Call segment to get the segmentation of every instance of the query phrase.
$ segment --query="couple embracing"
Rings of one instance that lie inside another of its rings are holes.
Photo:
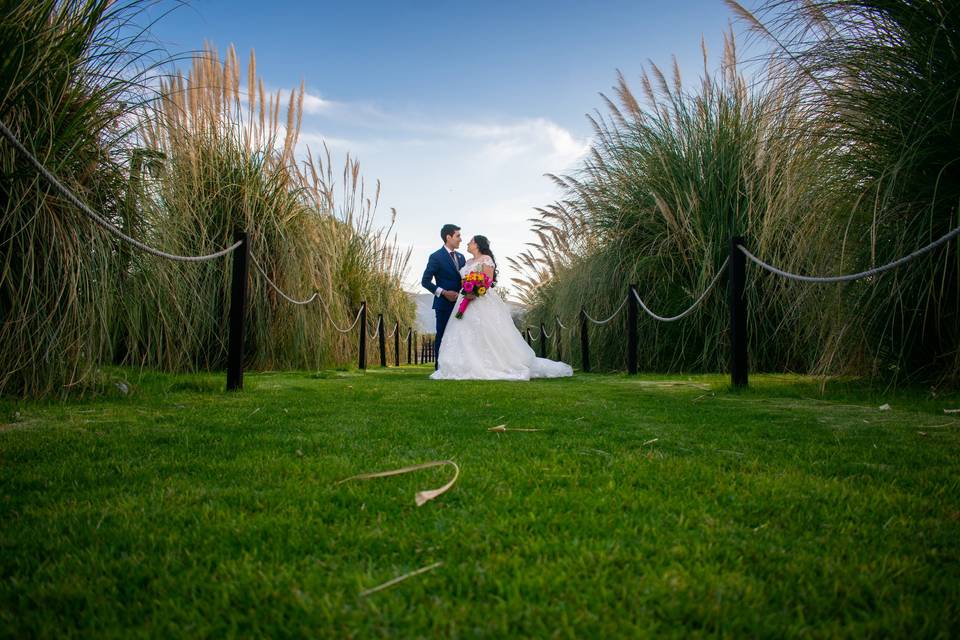
[[[460,227],[448,223],[441,228],[443,247],[431,255],[421,281],[423,287],[435,296],[433,306],[436,316],[437,369],[431,379],[529,380],[530,378],[571,376],[573,372],[570,365],[538,357],[515,327],[508,306],[491,288],[496,287],[497,266],[487,237],[475,235],[467,245],[470,260],[457,251],[461,243]]]

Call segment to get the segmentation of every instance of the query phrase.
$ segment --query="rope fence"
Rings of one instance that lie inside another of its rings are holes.
[[[345,328],[339,327],[334,320],[325,302],[319,292],[314,292],[309,298],[298,300],[287,293],[272,280],[257,259],[251,253],[251,258],[257,270],[264,279],[282,298],[295,305],[304,306],[316,300],[320,302],[325,315],[335,330],[342,334],[351,333],[357,326],[361,325],[358,348],[358,366],[362,369],[366,369],[366,339],[378,340],[381,366],[387,367],[386,341],[393,339],[394,366],[400,366],[400,325],[398,320],[388,334],[386,330],[382,314],[378,314],[377,322],[372,328],[366,321],[366,302],[362,303],[351,325]],[[407,364],[415,364],[418,359],[426,361],[433,356],[434,348],[431,342],[429,353],[419,357],[413,348],[414,332],[413,327],[409,327],[404,339],[407,343]]]
[[[581,308],[580,317],[581,358],[584,372],[590,372],[590,360],[588,322],[598,326],[606,325],[615,319],[626,306],[628,310],[628,330],[627,335],[628,373],[637,373],[636,347],[638,342],[637,331],[637,306],[655,320],[662,322],[671,322],[679,320],[689,315],[702,303],[713,289],[727,268],[731,258],[727,257],[722,264],[706,288],[688,308],[679,314],[667,317],[656,314],[644,303],[634,285],[630,285],[628,292],[614,312],[608,317],[602,320],[596,320],[587,313],[585,308]],[[546,357],[547,341],[556,338],[556,350],[558,359],[561,359],[561,332],[570,330],[558,315],[554,315],[556,328],[551,334],[541,322],[536,337],[532,336],[529,326],[525,328],[524,333],[529,346],[533,340],[540,340],[540,357]]]
[[[386,366],[386,340],[394,338],[395,363],[399,367],[400,329],[398,320],[390,332],[386,333],[383,315],[379,313],[375,330],[370,330],[366,322],[367,306],[363,301],[352,324],[344,329],[337,325],[320,293],[316,291],[302,301],[288,294],[271,279],[251,251],[245,231],[236,231],[234,244],[212,253],[196,255],[179,255],[155,248],[128,235],[86,204],[27,149],[6,125],[0,120],[0,133],[54,189],[98,225],[124,242],[154,256],[180,262],[205,262],[233,254],[228,355],[227,390],[242,389],[242,376],[244,321],[247,292],[248,258],[270,287],[285,300],[297,306],[304,306],[318,300],[335,330],[342,334],[350,333],[359,325],[359,368],[366,369],[366,342],[368,334],[379,342],[381,366]],[[734,386],[745,386],[747,382],[745,267],[747,259],[765,271],[790,280],[816,284],[850,282],[878,275],[907,263],[946,244],[960,235],[959,226],[925,246],[887,264],[852,274],[824,276],[811,276],[792,273],[771,265],[750,252],[744,245],[744,238],[736,236],[730,239],[729,254],[704,290],[688,308],[675,316],[662,316],[653,312],[640,297],[635,285],[630,285],[628,292],[614,312],[602,321],[592,318],[583,307],[580,311],[580,338],[584,372],[590,370],[588,323],[602,327],[615,319],[626,306],[628,310],[627,352],[629,373],[637,373],[637,325],[639,308],[657,322],[674,322],[686,317],[698,308],[716,286],[724,272],[728,272],[728,301],[730,310],[731,376]],[[423,335],[415,350],[416,334],[411,326],[406,333],[408,363],[431,362],[436,360],[435,340]],[[528,326],[522,331],[529,346],[533,340],[540,340],[540,356],[545,358],[547,341],[556,337],[557,354],[560,358],[561,331],[570,331],[558,315],[554,315],[556,329],[551,334],[541,322],[535,338]]]
[[[351,325],[345,328],[338,326],[321,294],[317,291],[302,301],[287,293],[271,278],[250,250],[246,233],[238,230],[233,244],[209,254],[181,255],[155,248],[127,234],[89,206],[58,178],[26,148],[6,124],[0,120],[0,133],[27,162],[66,200],[99,226],[122,241],[150,255],[174,261],[193,263],[211,261],[233,254],[228,346],[227,390],[243,389],[243,340],[247,299],[248,259],[270,287],[285,300],[294,305],[304,306],[318,300],[332,327],[341,334],[351,333],[364,319],[360,334],[360,368],[366,368],[365,344],[366,340],[366,302],[362,303]],[[428,361],[434,357],[434,342],[424,338],[422,353],[419,358],[413,348],[414,334],[412,326],[407,333],[408,364],[417,359]],[[381,337],[381,365],[386,366],[384,337],[394,337],[395,364],[399,367],[399,321],[388,336],[382,335],[382,315],[373,338]]]
[[[689,307],[674,316],[663,316],[652,311],[639,295],[635,285],[630,285],[627,294],[613,313],[603,320],[598,320],[589,315],[583,307],[580,311],[580,336],[583,371],[590,372],[590,357],[588,323],[598,326],[606,325],[615,319],[626,307],[628,311],[627,330],[627,373],[637,373],[637,311],[642,310],[655,321],[666,323],[678,321],[688,316],[697,309],[715,288],[725,272],[728,274],[728,302],[730,310],[731,378],[734,386],[746,386],[748,377],[746,338],[745,264],[748,259],[767,272],[794,281],[820,284],[850,282],[878,275],[907,263],[944,245],[960,236],[960,226],[925,246],[889,263],[857,273],[826,276],[810,276],[792,273],[769,264],[756,256],[746,248],[742,237],[731,237],[729,253],[704,290]],[[539,340],[541,358],[546,356],[546,340],[556,338],[557,353],[559,358],[561,341],[560,331],[570,331],[558,315],[554,315],[556,329],[551,334],[541,322],[534,335],[530,327],[525,327],[523,333],[529,345],[535,340]]]

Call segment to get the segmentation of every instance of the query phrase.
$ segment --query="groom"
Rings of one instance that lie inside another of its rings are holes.
[[[435,353],[439,354],[440,345],[448,321],[450,317],[461,286],[460,269],[465,265],[465,257],[455,250],[461,245],[460,227],[452,224],[445,224],[441,230],[441,237],[444,243],[443,247],[430,255],[421,283],[435,298],[432,306],[436,315],[436,328]],[[437,358],[434,367],[438,366]]]

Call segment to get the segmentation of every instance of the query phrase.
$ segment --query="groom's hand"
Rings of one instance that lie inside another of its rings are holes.
[[[454,302],[457,300],[458,294],[452,291],[444,290],[441,295],[449,301]]]

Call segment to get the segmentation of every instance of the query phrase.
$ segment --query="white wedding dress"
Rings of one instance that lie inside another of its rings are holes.
[[[437,371],[431,375],[431,379],[474,380],[528,380],[532,378],[546,378],[572,376],[573,371],[569,364],[538,357],[515,327],[508,307],[496,292],[491,290],[483,296],[471,301],[461,320],[455,317],[463,296],[458,297],[441,342]],[[462,277],[473,271],[481,271],[484,265],[494,266],[490,256],[481,256],[475,260],[469,260],[460,271]]]

